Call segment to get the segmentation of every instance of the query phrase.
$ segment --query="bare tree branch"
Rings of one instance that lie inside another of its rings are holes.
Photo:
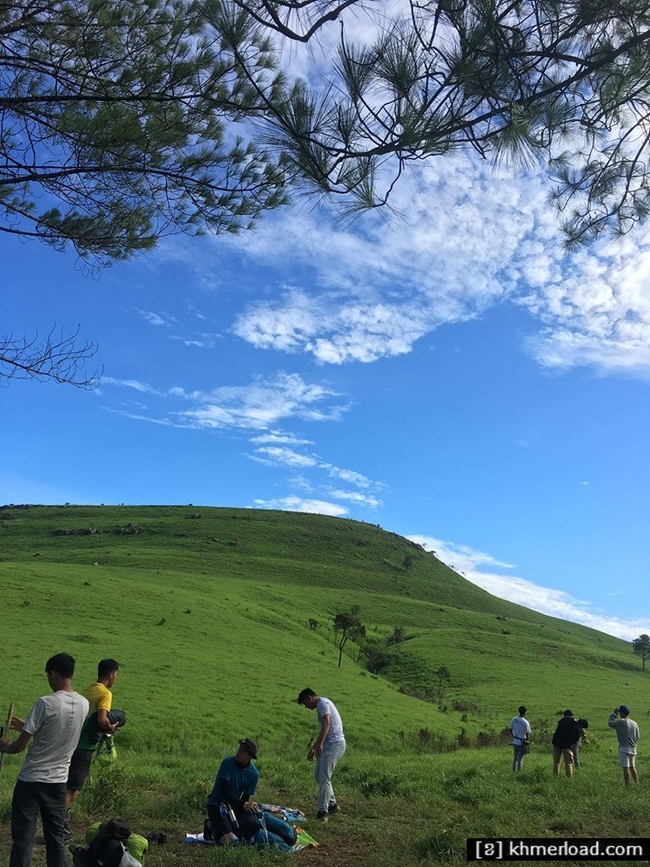
[[[40,340],[37,332],[32,338],[25,335],[16,337],[13,333],[4,334],[0,339],[0,386],[7,386],[11,379],[30,379],[70,384],[79,388],[91,390],[98,386],[101,378],[102,369],[87,374],[86,363],[96,355],[98,347],[94,342],[79,340],[80,325],[73,332],[68,334],[54,326],[45,339]]]

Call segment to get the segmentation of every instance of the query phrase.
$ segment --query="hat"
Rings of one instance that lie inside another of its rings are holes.
[[[255,741],[249,738],[244,738],[239,740],[239,745],[243,748],[250,754],[253,759],[257,759],[257,745]]]
[[[620,713],[624,714],[628,714],[631,712],[630,711],[629,707],[625,705],[621,705],[618,709]]]

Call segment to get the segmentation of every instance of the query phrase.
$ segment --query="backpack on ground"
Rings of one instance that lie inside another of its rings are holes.
[[[115,819],[101,825],[97,834],[86,850],[81,847],[70,847],[75,867],[119,867],[125,855],[126,851],[124,844],[132,832],[127,823],[121,819]]]

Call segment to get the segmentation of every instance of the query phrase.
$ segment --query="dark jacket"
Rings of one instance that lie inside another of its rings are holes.
[[[99,743],[103,736],[108,733],[98,725],[98,712],[94,712],[86,720],[84,724],[84,732],[91,743],[95,742]],[[126,713],[121,710],[112,710],[108,712],[108,719],[112,726],[116,724],[119,729],[126,723]]]
[[[581,732],[577,722],[574,717],[563,717],[559,721],[555,732],[552,739],[553,746],[562,749],[570,748],[580,739]]]

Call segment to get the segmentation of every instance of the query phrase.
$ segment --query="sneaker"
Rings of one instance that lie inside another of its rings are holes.
[[[328,813],[331,814],[339,813],[341,812],[341,808],[340,807],[336,802],[331,802],[328,808]]]
[[[316,815],[316,820],[320,822],[324,823],[328,821],[328,815],[327,811],[318,811]]]

